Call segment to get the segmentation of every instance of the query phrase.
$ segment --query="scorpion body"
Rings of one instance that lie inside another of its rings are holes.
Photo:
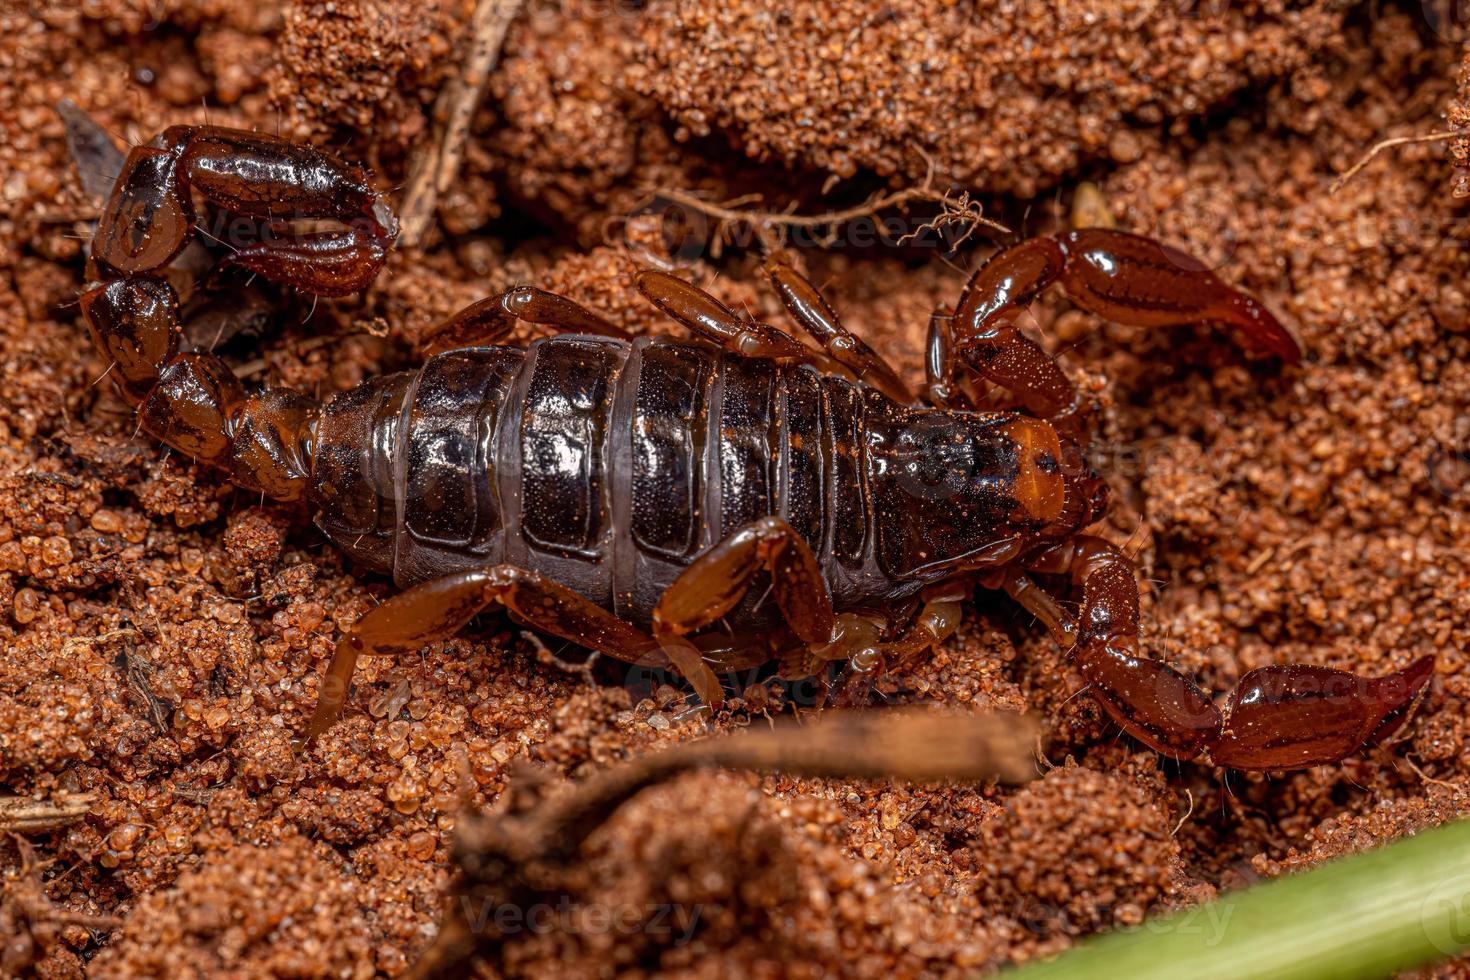
[[[1024,416],[908,409],[877,391],[811,368],[742,357],[700,344],[569,335],[536,340],[529,347],[466,347],[437,354],[418,371],[381,377],[327,403],[318,422],[315,473],[307,498],[319,508],[318,525],[341,548],[407,587],[454,572],[507,562],[554,579],[630,621],[648,625],[660,597],[695,557],[762,516],[778,515],[809,543],[837,609],[888,607],[988,552],[996,564],[1043,530],[1049,514],[1028,512],[1014,494],[1017,483],[1043,484],[1061,452],[1053,439],[1048,463],[1024,454],[1023,443],[1046,432]],[[736,632],[770,630],[778,616],[752,602],[728,614]],[[963,480],[945,486],[945,473],[962,474]]]
[[[434,334],[436,353],[418,370],[372,379],[321,404],[287,388],[247,389],[217,355],[183,349],[177,297],[162,272],[190,239],[196,193],[262,230],[226,261],[306,291],[335,296],[368,286],[397,234],[394,215],[361,171],[315,149],[248,132],[177,126],[129,156],[95,233],[91,287],[80,303],[96,346],[149,434],[225,471],[235,484],[314,506],[320,528],[344,550],[405,588],[343,634],[305,734],[321,733],[339,716],[358,657],[410,653],[498,603],[519,622],[629,662],[673,666],[711,703],[724,697],[716,670],[778,659],[789,671],[810,673],[831,660],[847,663],[843,691],[939,642],[956,628],[960,602],[976,584],[1005,590],[1049,628],[1107,711],[1128,732],[1162,753],[1246,769],[1290,769],[1335,761],[1385,738],[1404,722],[1434,669],[1429,657],[1375,680],[1315,665],[1266,667],[1245,674],[1223,711],[1189,677],[1138,652],[1138,596],[1132,563],[1114,546],[1085,532],[1107,510],[1107,484],[1086,466],[1087,412],[1075,388],[1045,351],[1016,327],[1017,315],[1041,289],[1058,282],[1081,308],[1142,327],[1211,321],[1234,329],[1246,350],[1299,364],[1298,344],[1263,306],[1184,255],[1143,237],[1094,229],[1034,238],[1004,249],[975,272],[953,313],[940,310],[930,323],[926,400],[917,403],[887,362],[846,330],[822,296],[791,267],[773,258],[766,271],[789,312],[822,349],[736,312],[674,275],[644,271],[637,285],[652,303],[698,336],[693,342],[631,337],[592,311],[530,286],[519,286],[462,310]],[[1011,393],[1005,409],[977,411],[958,379],[964,371]],[[523,347],[504,343],[521,320],[560,331]],[[1069,579],[1082,595],[1075,613],[1043,587],[1047,578]],[[295,219],[337,222],[337,230],[293,231]]]

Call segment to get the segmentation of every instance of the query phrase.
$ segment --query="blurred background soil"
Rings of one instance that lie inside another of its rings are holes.
[[[1021,4],[527,0],[475,118],[460,178],[442,199],[423,252],[400,251],[367,297],[295,310],[232,354],[254,377],[326,394],[415,361],[415,338],[458,305],[520,280],[567,292],[637,330],[669,329],[631,290],[631,274],[668,243],[645,219],[685,218],[674,261],[730,300],[777,319],[748,249],[705,245],[712,226],[655,198],[659,187],[812,212],[919,185],[970,190],[991,217],[1029,234],[1064,227],[1089,183],[1092,216],[1187,247],[1266,300],[1302,339],[1307,362],[1295,371],[1245,361],[1203,330],[1152,334],[1101,323],[1050,294],[1034,310],[1042,335],[1105,410],[1095,461],[1120,498],[1105,532],[1137,554],[1146,584],[1144,648],[1226,693],[1248,668],[1296,660],[1382,673],[1433,653],[1439,676],[1404,740],[1366,757],[1298,774],[1245,776],[1161,760],[1108,725],[1042,630],[1001,597],[978,594],[955,641],[883,684],[887,699],[1034,713],[1045,725],[1044,777],[1020,790],[726,774],[692,775],[637,799],[593,840],[584,891],[611,906],[698,908],[692,928],[627,935],[563,926],[510,941],[504,971],[537,976],[632,972],[943,975],[1051,954],[1083,937],[1436,824],[1470,808],[1466,745],[1470,358],[1465,141],[1398,146],[1333,195],[1330,182],[1381,138],[1427,133],[1470,119],[1457,85],[1462,33],[1447,4],[1306,2]],[[361,161],[398,189],[432,136],[434,98],[464,58],[469,0],[10,2],[0,18],[0,794],[17,796],[2,809],[4,971],[50,976],[368,975],[403,971],[434,934],[456,812],[496,802],[518,766],[574,778],[667,743],[766,721],[758,691],[709,720],[684,710],[684,693],[558,668],[500,617],[399,662],[364,663],[347,718],[304,755],[290,750],[336,637],[389,589],[352,571],[296,508],[261,502],[141,438],[88,343],[76,307],[95,202],[70,166],[55,102],[70,97],[125,143],[143,143],[168,124],[211,121],[310,139]],[[995,244],[981,235],[950,253],[931,235],[897,248],[846,232],[833,249],[800,252],[851,326],[919,377],[923,326]],[[908,231],[923,217],[888,213]]]

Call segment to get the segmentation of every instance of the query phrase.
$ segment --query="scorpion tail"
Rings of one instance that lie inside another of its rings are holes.
[[[283,283],[321,294],[340,294],[364,288],[376,274],[396,233],[396,220],[358,167],[350,167],[317,149],[258,134],[211,127],[173,127],[151,145],[135,148],[128,156],[97,226],[92,249],[93,266],[102,282],[81,296],[81,307],[94,342],[126,398],[140,406],[141,427],[172,448],[228,470],[233,483],[281,499],[300,498],[308,486],[317,402],[295,391],[276,387],[247,391],[226,364],[212,354],[182,351],[178,296],[162,272],[188,242],[194,226],[193,192],[259,224],[256,240],[237,248],[232,261]],[[338,221],[342,230],[286,235],[293,219]]]
[[[280,499],[300,499],[309,484],[313,425],[319,404],[293,389],[270,387],[249,392],[226,364],[213,354],[181,353],[177,295],[165,279],[134,274],[96,287],[81,296],[81,307],[97,350],[110,361],[110,370],[124,396],[139,406],[141,427],[159,440],[190,457],[225,468],[234,484]]]

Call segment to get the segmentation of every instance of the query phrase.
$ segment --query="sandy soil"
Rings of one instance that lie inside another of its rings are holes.
[[[529,3],[515,26],[424,254],[398,254],[369,296],[296,311],[260,342],[228,348],[262,378],[325,394],[415,360],[414,341],[437,318],[511,280],[531,280],[586,301],[637,330],[667,329],[632,292],[630,274],[659,247],[628,221],[660,186],[820,210],[929,180],[974,191],[991,216],[1032,233],[1061,226],[1086,180],[1115,224],[1189,248],[1277,309],[1309,352],[1300,370],[1246,363],[1203,331],[1159,335],[1102,324],[1050,295],[1034,311],[1048,341],[1104,408],[1096,461],[1120,497],[1105,532],[1137,554],[1147,585],[1145,647],[1225,693],[1248,668],[1291,660],[1381,672],[1436,655],[1435,688],[1401,742],[1370,756],[1298,774],[1244,777],[1159,759],[1109,726],[1044,633],[1001,597],[978,595],[955,642],[885,684],[889,699],[1028,711],[1045,723],[1045,776],[1020,790],[723,774],[690,776],[638,798],[591,841],[580,891],[593,904],[638,909],[637,937],[580,920],[510,939],[503,972],[948,974],[1046,955],[1094,933],[1436,824],[1466,811],[1470,501],[1470,324],[1464,146],[1430,143],[1394,148],[1333,196],[1328,185],[1378,139],[1464,124],[1459,37],[1418,5],[1076,3],[1062,14],[973,12],[966,4],[816,4],[798,15],[765,0],[718,4]],[[208,120],[311,138],[361,160],[398,187],[429,134],[435,93],[456,65],[470,2],[158,2],[15,6],[0,12],[0,692],[0,790],[53,810],[0,845],[9,922],[1,969],[48,976],[397,974],[433,936],[461,795],[489,807],[526,763],[553,779],[578,777],[664,744],[763,721],[759,698],[742,699],[708,722],[683,712],[683,693],[560,670],[501,619],[401,661],[365,664],[347,719],[302,756],[290,750],[336,636],[389,588],[351,570],[297,509],[257,501],[143,440],[89,348],[75,306],[95,204],[69,165],[54,103],[69,96],[126,142],[142,142],[167,124]],[[853,238],[802,257],[856,330],[918,374],[923,325],[991,246],[877,248]],[[775,317],[744,249],[680,256],[722,295]],[[658,933],[649,917],[672,906],[686,915]]]

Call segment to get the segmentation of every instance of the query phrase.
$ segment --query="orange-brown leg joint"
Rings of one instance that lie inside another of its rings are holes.
[[[655,635],[666,642],[708,626],[728,613],[746,596],[759,570],[768,570],[776,602],[793,634],[810,645],[831,642],[836,620],[826,582],[807,542],[780,517],[766,517],[744,526],[696,558],[665,591],[653,613]],[[716,704],[723,698],[719,690],[706,690],[713,675],[705,677],[706,666],[694,680],[702,698]]]

